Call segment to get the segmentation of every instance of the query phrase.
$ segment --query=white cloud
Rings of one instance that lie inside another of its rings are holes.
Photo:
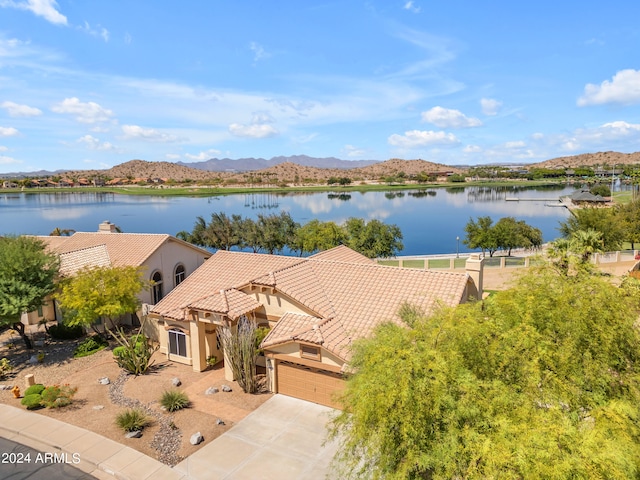
[[[4,164],[2,165],[8,164],[12,164],[21,163],[21,162],[11,157],[0,155],[0,164]]]
[[[57,11],[58,5],[55,0],[28,0],[24,1],[14,0],[0,0],[0,7],[9,8],[13,8],[30,11],[36,15],[41,17],[54,24],[67,25],[67,18]]]
[[[259,44],[256,42],[251,42],[249,47],[252,52],[253,50],[254,56],[254,62],[268,58],[272,55],[265,51],[264,47]]]
[[[115,146],[109,142],[102,142],[97,138],[90,135],[85,135],[77,140],[77,142],[83,144],[88,148],[94,150],[108,151],[115,150]]]
[[[440,128],[468,128],[481,126],[482,122],[478,118],[468,117],[458,110],[448,109],[438,106],[436,106],[427,111],[422,112],[421,116],[423,121],[433,124]]]
[[[463,152],[466,153],[478,153],[482,151],[482,149],[480,146],[476,145],[468,145],[464,147]]]
[[[611,81],[607,80],[603,81],[600,85],[590,84],[585,85],[584,95],[578,99],[577,106],[584,106],[613,103],[627,105],[640,102],[640,70],[626,69],[618,72],[614,75]]]
[[[409,0],[404,4],[403,9],[410,11],[414,13],[419,13],[421,10],[421,8],[415,5],[415,3],[411,0]]]
[[[19,134],[19,132],[16,128],[12,127],[0,127],[0,137],[6,137],[15,136]]]
[[[145,128],[135,125],[123,125],[122,130],[126,139],[138,139],[153,142],[167,143],[176,142],[180,140],[177,136],[171,134],[167,134],[155,129],[149,128]]]
[[[517,149],[522,148],[526,146],[526,143],[523,141],[509,141],[504,144],[505,148],[512,149]]]
[[[364,156],[367,152],[366,149],[360,148],[358,148],[352,145],[348,144],[344,146],[342,150],[347,157],[352,158],[360,157]]]
[[[110,35],[109,31],[105,28],[100,26],[99,24],[94,28],[87,22],[85,21],[83,26],[78,26],[77,28],[82,31],[90,35],[97,37],[101,37],[105,42],[109,42]]]
[[[201,161],[205,161],[210,159],[221,154],[220,150],[210,149],[209,150],[200,152],[200,153],[196,155],[190,154],[185,154],[185,157],[192,160]]]
[[[14,102],[8,101],[4,101],[0,106],[2,108],[6,109],[8,113],[11,117],[30,117],[42,115],[42,111],[37,108],[25,105],[21,105]]]
[[[90,124],[108,121],[114,114],[111,110],[105,109],[95,102],[89,102],[83,103],[76,97],[67,98],[61,102],[52,106],[51,110],[56,113],[76,115],[75,120],[82,123]]]
[[[488,116],[496,116],[499,111],[503,103],[495,99],[485,98],[481,98],[480,102],[483,113]]]
[[[423,147],[431,145],[449,145],[458,143],[458,139],[452,134],[441,131],[437,132],[433,131],[425,131],[413,130],[411,131],[407,131],[404,135],[394,134],[388,138],[388,143],[391,145],[406,148],[410,148]]]
[[[266,138],[275,136],[279,133],[273,126],[266,124],[253,124],[247,125],[235,123],[229,124],[229,132],[235,136],[255,138]]]

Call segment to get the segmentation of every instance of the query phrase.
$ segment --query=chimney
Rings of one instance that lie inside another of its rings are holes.
[[[107,220],[106,220],[99,224],[99,228],[98,232],[101,233],[115,233],[117,232],[116,227],[116,225]]]
[[[483,278],[484,258],[481,258],[480,253],[472,253],[467,260],[465,265],[466,273],[470,276],[473,281],[473,287],[469,289],[468,298],[472,297],[478,300],[482,300],[483,290]]]

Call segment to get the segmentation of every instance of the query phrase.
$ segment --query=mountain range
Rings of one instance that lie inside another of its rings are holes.
[[[380,162],[375,160],[343,160],[333,157],[319,158],[302,155],[295,155],[291,156],[279,156],[268,159],[251,157],[235,159],[225,158],[221,159],[213,158],[206,161],[198,162],[175,162],[179,165],[208,171],[225,172],[242,172],[266,169],[282,163],[293,163],[301,166],[331,169],[350,169],[368,166]]]

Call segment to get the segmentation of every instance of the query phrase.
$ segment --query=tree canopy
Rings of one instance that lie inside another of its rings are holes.
[[[24,236],[17,237],[0,237],[0,325],[6,325],[17,331],[22,337],[27,348],[32,348],[31,343],[25,334],[24,326],[20,321],[22,313],[31,312],[44,305],[47,297],[54,291],[59,268],[59,259],[57,255],[47,252],[43,243],[36,238]]]
[[[532,478],[637,478],[640,474],[640,334],[637,327],[639,284],[633,279],[626,280],[622,289],[582,269],[570,276],[546,265],[530,269],[512,289],[496,293],[482,302],[439,311],[428,318],[406,305],[400,313],[407,326],[390,323],[378,327],[372,338],[355,343],[350,367],[354,371],[341,398],[344,409],[334,420],[330,431],[342,444],[336,459],[342,478],[421,478],[440,479],[463,478]]]
[[[486,216],[477,218],[477,222],[471,218],[465,227],[466,236],[463,240],[463,243],[472,249],[481,248],[484,255],[485,250],[489,252],[490,258],[497,250],[502,249],[506,250],[508,255],[511,255],[511,249],[518,248],[535,249],[540,247],[543,243],[542,232],[538,229],[527,224],[526,222],[517,220],[513,217],[503,217],[495,225],[489,216]]]
[[[250,249],[254,252],[279,253],[286,248],[301,255],[328,249],[344,244],[370,258],[396,256],[403,248],[402,233],[397,225],[388,225],[375,219],[369,221],[359,218],[349,218],[342,226],[330,221],[325,222],[315,219],[302,226],[293,220],[287,211],[277,214],[259,214],[256,220],[235,215],[230,218],[224,213],[213,213],[210,222],[201,217],[197,218],[192,232],[178,232],[177,237],[194,244],[212,248],[228,250],[232,248]]]
[[[64,313],[64,322],[69,325],[81,325],[85,327],[92,327],[99,318],[104,317],[112,321],[123,315],[136,312],[140,305],[139,294],[147,285],[143,278],[141,269],[137,267],[127,266],[123,267],[96,267],[82,269],[73,276],[66,279],[62,282],[56,297]]]
[[[623,241],[627,238],[632,238],[629,232],[625,230],[625,222],[619,214],[618,210],[610,208],[587,207],[573,210],[565,222],[561,222],[559,230],[563,238],[570,238],[574,232],[582,230],[583,231],[593,230],[602,234],[602,248],[607,251],[618,250],[621,246]]]

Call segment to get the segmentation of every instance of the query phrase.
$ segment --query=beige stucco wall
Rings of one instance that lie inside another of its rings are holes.
[[[142,266],[144,270],[144,279],[150,280],[155,271],[160,271],[163,281],[163,297],[176,287],[174,275],[176,267],[181,263],[185,268],[185,278],[194,272],[197,268],[203,264],[205,260],[210,254],[202,252],[196,249],[173,240],[169,240],[164,244],[147,259]],[[140,298],[143,303],[152,303],[152,298],[151,291],[145,291],[141,293]]]
[[[314,315],[318,315],[315,312],[277,292],[272,294],[269,290],[262,291],[261,293],[259,288],[255,287],[252,289],[243,289],[242,291],[253,296],[257,301],[263,305],[267,315],[271,318],[271,316],[280,317],[287,312]]]

